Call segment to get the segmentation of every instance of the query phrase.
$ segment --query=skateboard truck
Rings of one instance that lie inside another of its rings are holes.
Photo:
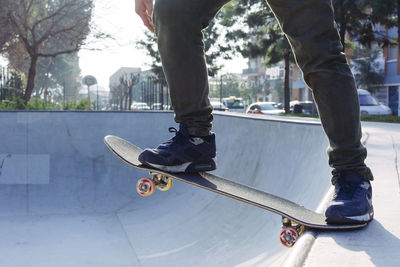
[[[280,240],[283,245],[287,247],[293,247],[296,242],[298,238],[304,231],[305,227],[295,222],[290,220],[289,218],[282,216],[282,230],[280,233]]]
[[[165,175],[160,174],[153,172],[149,172],[152,177],[152,178],[147,177],[139,179],[136,186],[137,190],[138,193],[142,196],[149,196],[153,194],[155,190],[155,188],[159,189],[161,191],[166,191],[170,189],[172,187],[173,183],[173,178]]]

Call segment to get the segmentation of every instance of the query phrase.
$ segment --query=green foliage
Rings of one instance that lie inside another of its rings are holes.
[[[351,51],[352,52],[356,50],[356,46],[354,42],[351,41],[346,39],[345,42],[345,49],[347,54],[347,51]]]
[[[220,14],[216,14],[216,19],[212,20],[208,26],[202,31],[203,35],[204,48],[205,54],[206,63],[208,67],[208,76],[215,77],[222,66],[217,63],[218,59],[229,59],[232,51],[229,47],[222,44],[219,40],[221,34],[221,30],[219,26]],[[161,59],[156,45],[157,43],[157,37],[153,34],[147,31],[145,33],[146,39],[140,40],[136,43],[137,48],[140,49],[145,50],[147,54],[152,60],[152,64],[151,66],[152,70],[156,75],[160,83],[166,84],[166,79],[165,79],[161,64]]]
[[[222,76],[222,82],[220,78],[217,82],[213,83],[210,89],[210,97],[217,99],[221,97],[224,98],[232,96],[243,98],[243,100],[247,101],[251,103],[253,101],[254,97],[260,90],[259,86],[255,85],[250,85],[241,81],[239,78],[232,74],[226,74]]]
[[[0,110],[25,110],[26,108],[26,106],[22,97],[19,97],[14,94],[11,98],[12,99],[6,99],[2,101],[0,101]]]
[[[32,98],[28,103],[26,106],[26,110],[55,110],[56,108],[56,106],[52,103],[39,98]]]
[[[89,110],[89,100],[87,99],[83,99],[78,102],[74,99],[71,100],[67,102],[63,103],[62,108],[64,110]]]
[[[6,56],[12,67],[24,73],[27,78],[24,93],[25,104],[31,97],[39,97],[44,90],[51,88],[61,87],[65,88],[69,86],[76,91],[77,86],[76,79],[80,72],[77,60],[77,52],[85,42],[86,38],[91,30],[89,23],[92,17],[93,0],[60,0],[54,1],[32,0],[19,0],[17,1],[5,1],[1,4],[0,21],[0,36],[6,36],[6,39],[0,38],[0,53]],[[62,55],[73,53],[71,57]],[[4,30],[10,34],[4,35]]]
[[[250,0],[234,0],[222,9],[221,24],[228,27],[227,32],[225,37],[226,43],[231,45],[231,48],[242,55],[243,57],[252,59],[261,58],[266,66],[272,66],[284,60],[286,65],[289,66],[290,62],[294,63],[294,59],[291,48],[287,39],[283,33],[273,13],[265,1],[257,2]],[[287,96],[289,96],[289,68],[285,70],[285,84],[282,86],[285,90]],[[252,99],[261,92],[263,86],[259,84],[252,86]],[[289,110],[289,97],[285,98],[285,105]]]
[[[385,33],[377,31],[375,25],[378,24],[390,28],[396,26],[395,14],[396,10],[396,1],[392,0],[332,0],[335,12],[335,19],[339,29],[342,42],[344,44],[345,34],[349,33],[352,38],[356,40],[361,44],[370,47],[373,42],[377,42],[380,46],[386,46],[389,42]]]
[[[362,58],[353,59],[352,64],[356,72],[355,73],[355,78],[358,88],[364,88],[371,92],[375,91],[379,87],[376,87],[384,83],[384,75],[383,71],[379,71],[379,63],[377,60],[381,52],[377,50],[368,50],[367,55],[369,56]]]
[[[56,100],[61,101],[63,98],[63,94],[59,94],[62,92],[56,92],[55,88],[64,88],[62,93],[66,93],[66,98],[77,96],[80,85],[79,78],[80,73],[79,62],[79,58],[77,53],[73,53],[67,54],[60,55],[54,58],[42,58],[39,60],[35,82],[35,87],[32,95],[37,97],[41,96],[46,89],[51,91],[53,96],[57,98]]]
[[[381,122],[392,123],[400,123],[400,117],[396,116],[378,115],[361,115],[361,121]]]
[[[266,64],[274,64],[282,60],[282,56],[278,59],[278,54],[285,54],[290,47],[273,14],[265,1],[258,2],[242,0],[233,0],[222,9],[220,23],[227,28],[227,32],[225,38],[226,43],[228,44],[232,51],[238,52],[244,57],[250,58],[263,57],[268,56]],[[285,49],[285,52],[280,51]]]
[[[0,110],[55,110],[58,108],[55,104],[39,98],[33,98],[25,105],[23,97],[13,95],[11,99],[7,99],[0,102]],[[89,103],[88,99],[84,99],[78,102],[74,99],[62,104],[62,110],[89,110]]]
[[[396,16],[394,16],[396,9],[400,8],[400,7],[396,6],[396,1],[394,0],[378,0],[380,1],[372,0],[366,0],[371,8],[372,12],[370,15],[370,19],[373,24],[379,23],[389,28],[395,27],[396,25]]]
[[[0,110],[55,110],[56,108],[55,104],[49,102],[42,99],[36,98],[32,98],[27,104],[23,103],[25,102],[23,98],[22,97],[13,95],[11,99],[7,99],[0,102]]]
[[[77,106],[76,110],[77,109],[78,110],[90,110],[89,105],[89,100],[87,99],[82,99]]]

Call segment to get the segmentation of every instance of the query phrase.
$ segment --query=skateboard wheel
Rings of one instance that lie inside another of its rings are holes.
[[[155,189],[155,185],[153,180],[149,178],[141,178],[137,183],[136,189],[137,187],[137,192],[142,196],[149,196],[154,193]]]
[[[296,242],[298,237],[298,233],[296,229],[292,227],[288,226],[290,227],[286,227],[281,231],[280,236],[280,240],[283,245],[287,247],[292,247],[295,243]]]
[[[164,176],[164,177],[161,178],[159,183],[155,186],[161,191],[167,191],[172,187],[173,183],[173,179],[169,177]]]

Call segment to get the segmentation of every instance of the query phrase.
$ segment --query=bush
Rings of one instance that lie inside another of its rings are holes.
[[[32,98],[26,106],[23,98],[18,96],[13,95],[11,99],[7,99],[0,102],[0,110],[55,110],[61,108],[53,103],[44,100],[39,98]],[[84,99],[78,102],[74,99],[62,104],[62,110],[89,110],[89,103],[88,99]]]
[[[63,110],[89,110],[89,103],[88,99],[81,99],[79,103],[74,99],[71,100],[67,102],[62,105]]]
[[[28,103],[26,107],[26,110],[55,110],[56,108],[55,104],[52,103],[38,98],[32,98]]]
[[[378,122],[395,123],[400,123],[400,117],[396,116],[380,115],[361,115],[361,120],[364,121]]]
[[[0,110],[25,110],[26,108],[23,98],[13,95],[11,99],[8,99],[0,101]]]
[[[78,105],[78,104],[75,99],[73,99],[67,102],[64,102],[62,105],[62,110],[76,110]]]

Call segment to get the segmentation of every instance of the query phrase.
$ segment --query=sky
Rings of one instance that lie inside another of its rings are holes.
[[[93,21],[99,29],[112,35],[115,39],[100,42],[90,45],[102,49],[98,51],[86,49],[82,49],[79,53],[82,76],[89,75],[95,76],[100,87],[108,89],[109,77],[121,67],[138,67],[145,71],[150,68],[151,59],[147,56],[145,51],[137,48],[135,43],[139,40],[145,37],[144,33],[146,29],[143,25],[141,20],[134,10],[134,0],[116,0],[112,1],[106,0],[95,0],[95,7]],[[225,66],[221,73],[241,73],[243,69],[247,68],[246,60],[242,58],[237,58],[233,60],[223,62]]]

